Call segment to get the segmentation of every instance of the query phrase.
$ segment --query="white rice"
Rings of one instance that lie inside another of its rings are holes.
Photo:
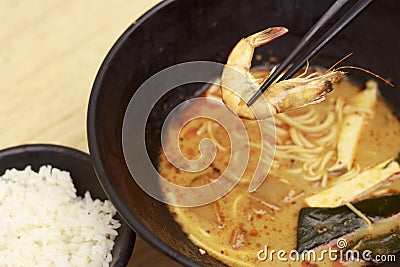
[[[10,266],[14,267],[23,266],[108,266],[112,259],[111,252],[120,222],[112,218],[117,212],[110,201],[93,200],[88,191],[83,198],[76,196],[76,191],[69,173],[49,166],[42,166],[37,174],[28,166],[25,170],[21,171],[14,169],[6,171],[4,175],[0,177],[0,266]]]

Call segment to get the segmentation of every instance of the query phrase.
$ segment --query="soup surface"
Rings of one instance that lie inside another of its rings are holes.
[[[352,106],[354,97],[362,90],[347,80],[342,80],[324,102],[277,115],[274,119],[276,127],[276,149],[273,163],[266,179],[256,191],[250,193],[248,189],[253,174],[260,160],[260,131],[256,121],[243,120],[249,137],[250,147],[250,157],[248,161],[243,160],[243,164],[247,164],[246,169],[239,183],[225,196],[212,203],[198,207],[186,208],[170,206],[170,210],[176,220],[191,241],[199,247],[199,253],[207,253],[230,266],[305,266],[306,262],[298,261],[282,262],[276,258],[261,260],[256,256],[261,249],[288,251],[296,249],[299,211],[308,206],[305,199],[347,179],[352,179],[364,170],[390,158],[396,158],[400,150],[400,123],[394,114],[379,97],[374,107],[369,110],[357,110]],[[186,172],[174,167],[167,159],[163,150],[160,154],[159,170],[164,178],[176,184],[184,186],[196,186],[208,184],[219,177],[225,171],[231,156],[230,140],[226,130],[215,121],[203,118],[193,120],[182,126],[183,117],[196,115],[201,109],[213,109],[212,105],[189,105],[181,113],[182,118],[176,118],[168,127],[181,129],[179,137],[179,147],[186,158],[193,159],[200,157],[198,146],[202,139],[211,138],[217,146],[216,157],[210,166],[199,172]],[[348,172],[333,173],[328,170],[335,164],[338,155],[337,150],[342,123],[346,115],[359,112],[364,114],[365,118],[352,165]],[[352,201],[400,192],[400,180],[387,179],[367,193],[357,197]],[[211,86],[204,96],[220,99],[220,95],[217,86]],[[318,262],[318,266],[341,266],[328,260]],[[259,75],[266,75],[260,71]],[[395,224],[399,224],[398,218]]]

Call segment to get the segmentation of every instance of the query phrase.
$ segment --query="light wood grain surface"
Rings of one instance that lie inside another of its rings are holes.
[[[34,143],[45,143],[60,144],[88,151],[86,135],[86,113],[91,87],[98,69],[107,52],[123,31],[147,10],[156,4],[160,0],[67,0],[0,0],[0,145],[0,149],[21,144]],[[129,266],[133,267],[156,266],[180,266],[138,238]]]

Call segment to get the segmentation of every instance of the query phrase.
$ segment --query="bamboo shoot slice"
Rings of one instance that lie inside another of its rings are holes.
[[[355,97],[352,106],[355,110],[355,112],[349,114],[344,117],[339,135],[337,149],[337,158],[336,162],[329,170],[330,173],[344,173],[351,169],[357,148],[358,141],[362,131],[362,126],[368,120],[363,112],[364,110],[373,110],[377,99],[377,83],[373,81],[369,81],[365,90],[358,93]],[[361,112],[357,112],[358,109]]]
[[[305,201],[310,207],[336,207],[341,205],[345,202],[349,202],[373,189],[378,185],[386,180],[394,174],[400,172],[400,164],[392,158],[391,159],[384,161],[373,167],[365,170],[353,178],[334,185],[331,187],[306,198]]]

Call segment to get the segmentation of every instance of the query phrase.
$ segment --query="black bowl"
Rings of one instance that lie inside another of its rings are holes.
[[[147,79],[164,68],[187,61],[210,61],[224,63],[228,54],[236,42],[241,38],[270,26],[287,26],[290,30],[289,34],[258,50],[262,54],[275,56],[280,59],[284,58],[319,17],[335,1],[261,0],[233,0],[229,1],[211,0],[169,0],[161,3],[144,15],[122,35],[108,54],[99,71],[92,89],[89,105],[87,122],[89,147],[96,171],[107,195],[130,226],[144,239],[158,249],[183,264],[189,266],[223,266],[222,263],[207,255],[200,255],[197,247],[192,244],[172,218],[165,204],[155,200],[145,193],[131,177],[124,158],[122,143],[122,128],[125,111],[131,98],[139,87]],[[347,60],[347,64],[364,67],[391,79],[394,84],[400,85],[400,54],[396,52],[400,44],[400,21],[398,17],[400,10],[400,1],[381,0],[375,2],[337,37],[312,63],[317,65],[330,66],[350,52],[354,52],[353,56]],[[146,145],[153,163],[157,165],[157,157],[160,147],[159,131],[170,108],[185,99],[193,97],[200,85],[195,85],[183,90],[172,91],[162,105],[158,105],[147,123]],[[380,82],[381,93],[396,113],[400,115],[400,91],[390,88]],[[356,81],[363,83],[371,77],[361,72],[351,72],[350,76]],[[143,166],[141,172],[147,173]]]
[[[88,154],[71,148],[54,145],[37,144],[35,145],[26,145],[9,148],[0,151],[0,176],[8,169],[14,168],[19,169],[24,169],[27,165],[31,166],[33,170],[38,171],[40,166],[49,164],[61,170],[65,170],[70,172],[74,184],[77,191],[77,195],[83,196],[85,192],[89,190],[93,199],[97,198],[103,201],[107,199],[94,171],[91,160]],[[121,226],[118,230],[118,236],[116,237],[114,247],[112,251],[112,261],[110,266],[117,267],[126,266],[130,258],[135,242],[135,234],[128,226],[118,214],[116,217],[120,222]]]

